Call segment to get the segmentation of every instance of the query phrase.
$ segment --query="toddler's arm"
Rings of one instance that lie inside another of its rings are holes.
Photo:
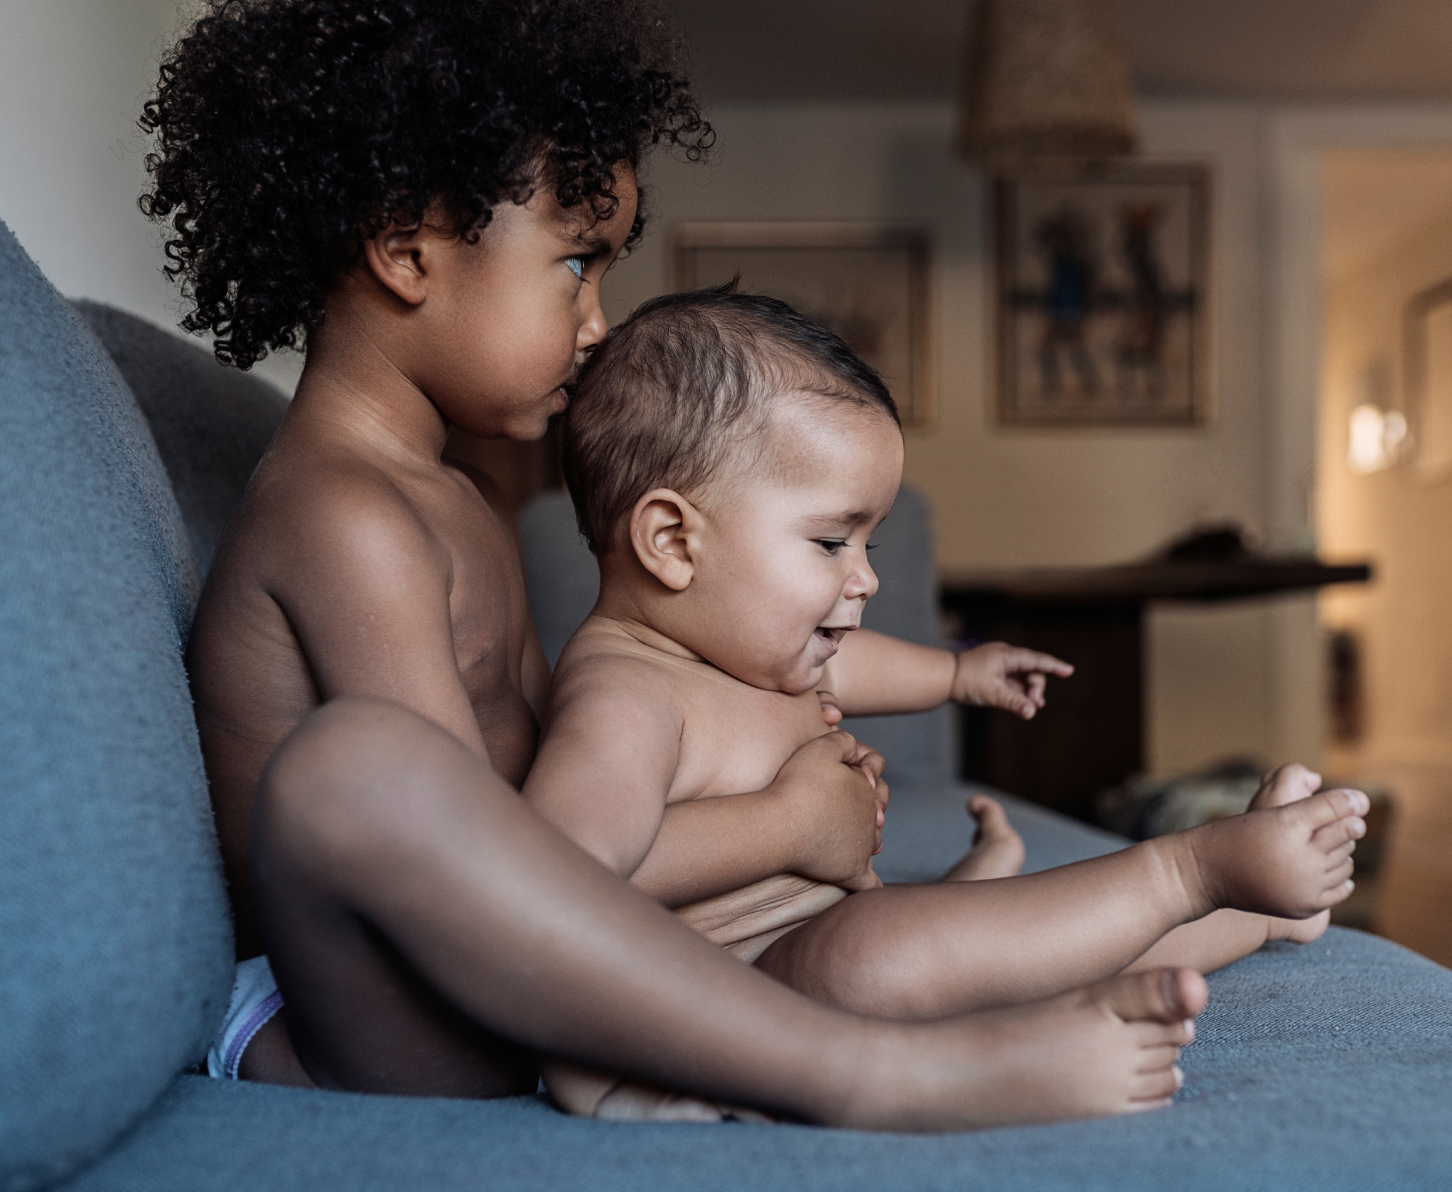
[[[1029,720],[1043,704],[1047,675],[1069,677],[1074,667],[1049,655],[996,642],[959,653],[915,645],[874,631],[858,630],[845,636],[835,657],[828,663],[819,691],[825,705],[846,716],[877,715],[926,711],[948,701],[1002,708]]]

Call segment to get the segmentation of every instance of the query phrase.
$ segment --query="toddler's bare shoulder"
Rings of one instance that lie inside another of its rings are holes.
[[[401,604],[434,599],[452,585],[452,559],[441,538],[402,489],[379,469],[347,462],[319,461],[314,468],[259,469],[222,553],[225,572],[235,580],[259,589],[287,608],[324,604],[349,605]]]

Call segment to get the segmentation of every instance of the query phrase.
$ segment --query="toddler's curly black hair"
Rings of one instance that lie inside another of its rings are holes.
[[[325,296],[366,240],[392,223],[415,225],[435,201],[453,233],[475,242],[499,201],[524,202],[538,185],[550,186],[564,207],[588,202],[601,219],[614,215],[613,168],[624,160],[636,166],[649,146],[665,142],[699,159],[714,137],[676,66],[676,42],[646,0],[207,0],[205,12],[165,53],[156,95],[146,103],[139,125],[157,139],[146,161],[154,185],[139,201],[144,214],[170,225],[165,244],[167,271],[194,305],[180,325],[190,332],[212,331],[217,359],[246,369],[273,348],[300,347],[323,316]],[[628,245],[637,241],[643,223],[638,215]]]

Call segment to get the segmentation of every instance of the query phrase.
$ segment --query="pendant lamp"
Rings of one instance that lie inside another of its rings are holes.
[[[1084,169],[1133,152],[1138,140],[1130,65],[1125,50],[1117,0],[976,0],[975,11],[970,14],[963,112],[957,148],[968,161],[999,175]]]

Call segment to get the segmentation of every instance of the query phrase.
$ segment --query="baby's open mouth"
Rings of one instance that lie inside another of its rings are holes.
[[[832,627],[818,626],[814,633],[821,638],[832,643],[834,647],[838,644],[848,631],[845,627]]]

